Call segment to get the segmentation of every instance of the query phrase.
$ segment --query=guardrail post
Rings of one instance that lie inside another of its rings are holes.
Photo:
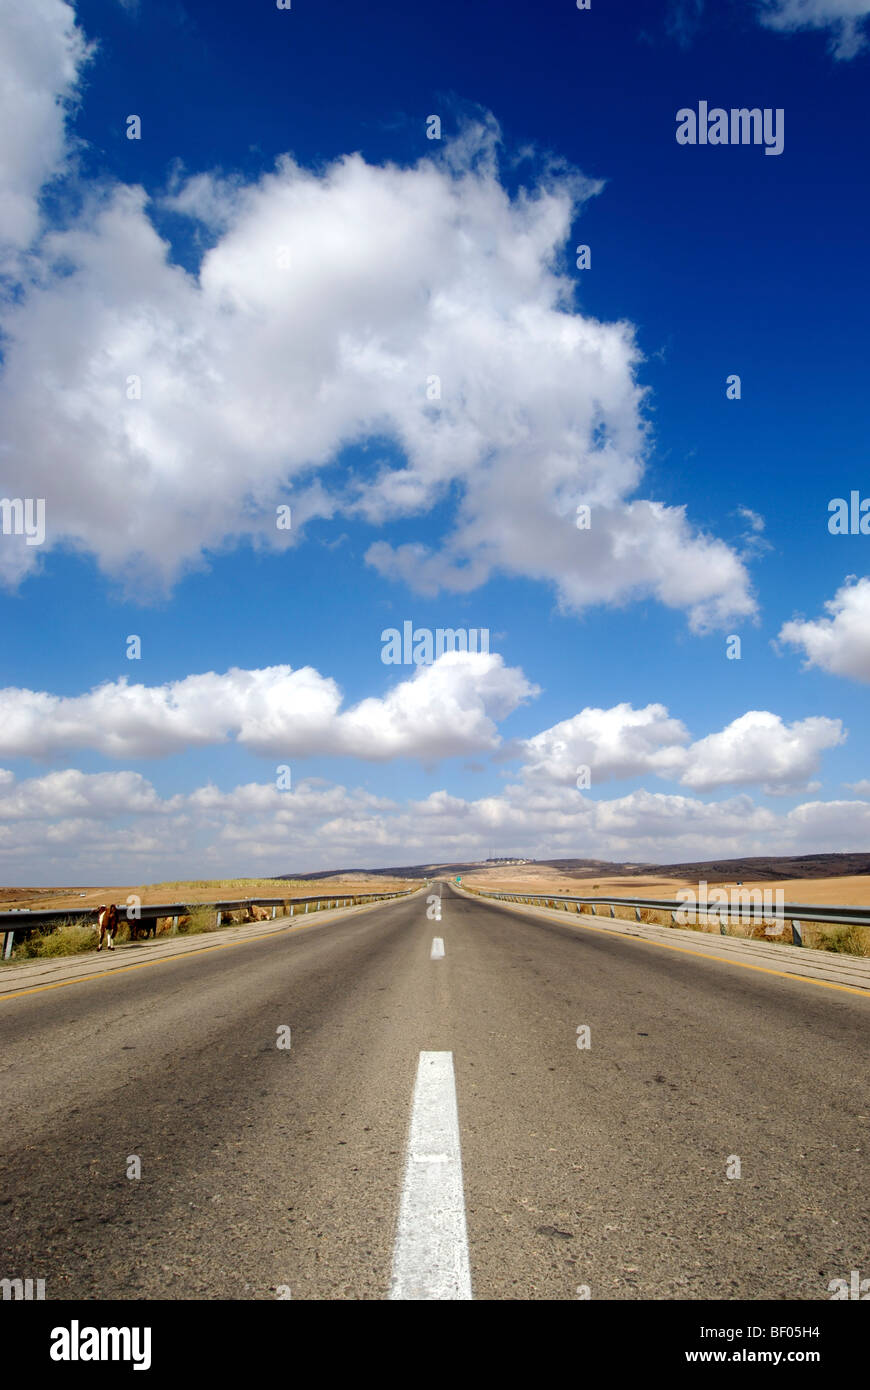
[[[610,904],[610,914],[611,918],[615,918],[615,908],[613,904]]]
[[[803,946],[802,925],[801,921],[797,919],[792,919],[792,928],[793,944],[797,946]]]
[[[4,954],[3,958],[7,960],[11,959],[14,937],[14,931],[6,931],[4,935],[5,936],[4,949]]]
[[[635,918],[636,922],[640,922],[641,918],[640,913],[641,911],[639,907],[635,907]]]
[[[171,934],[177,934],[178,930],[178,925],[179,919],[178,915],[174,915],[172,921]],[[156,930],[155,935],[156,937]]]
[[[216,927],[220,928],[222,921],[222,911],[217,909],[216,914]]]
[[[273,905],[272,910],[272,920],[275,920],[277,913],[277,905]]]

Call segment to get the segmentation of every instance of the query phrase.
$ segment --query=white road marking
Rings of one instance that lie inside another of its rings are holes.
[[[460,1139],[452,1052],[421,1052],[415,1083],[405,1173],[394,1250],[389,1300],[470,1300],[472,1295],[462,1174]]]
[[[444,958],[445,952],[444,942],[442,938],[433,938],[430,954],[430,959],[434,960]]]

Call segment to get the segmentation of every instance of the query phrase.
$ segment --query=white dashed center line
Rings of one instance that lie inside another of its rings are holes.
[[[444,958],[445,952],[444,942],[442,938],[433,938],[430,954],[430,959],[434,960]]]
[[[389,1295],[390,1300],[468,1300],[472,1298],[463,1186],[459,1129],[452,1052],[421,1052],[414,1090],[406,1167],[394,1249],[392,1277]]]

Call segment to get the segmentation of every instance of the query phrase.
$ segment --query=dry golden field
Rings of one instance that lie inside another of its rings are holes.
[[[462,885],[483,889],[576,896],[675,898],[678,888],[693,888],[697,891],[698,880],[679,877],[667,877],[661,874],[648,877],[627,875],[596,877],[563,875],[546,866],[527,866],[479,869],[462,874]],[[819,879],[741,880],[743,887],[772,890],[783,889],[785,902],[850,906],[870,905],[870,875],[846,875]],[[709,885],[727,888],[736,886],[737,879],[709,879]]]
[[[698,880],[660,875],[575,876],[554,872],[551,866],[529,866],[478,869],[462,875],[462,886],[483,890],[609,898],[655,898],[675,901],[678,889],[691,888],[698,894]],[[774,906],[776,890],[782,889],[784,903],[835,906],[870,906],[870,875],[844,875],[819,879],[739,880],[743,889],[760,889],[771,893]],[[870,928],[855,925],[815,924],[809,916],[804,922],[804,944],[812,948],[870,957]],[[742,923],[732,920],[728,929],[729,934],[776,940],[786,945],[793,941],[790,921],[775,937],[768,938],[763,923]],[[668,910],[640,909],[640,921],[652,925],[671,926],[671,914]],[[718,933],[719,927],[715,920],[699,915],[698,921],[685,923],[700,932]],[[736,879],[710,878],[707,889],[737,887]],[[617,916],[631,917],[632,909],[617,910]]]
[[[396,891],[418,886],[416,882],[365,874],[351,876],[340,875],[314,880],[234,879],[167,882],[157,884],[30,888],[24,887],[0,888],[0,910],[10,910],[16,908],[78,910],[93,908],[111,902],[122,905],[131,894],[139,897],[143,905],[178,902],[190,904],[255,897],[272,897],[292,900],[320,894],[324,896],[337,893],[358,894]]]

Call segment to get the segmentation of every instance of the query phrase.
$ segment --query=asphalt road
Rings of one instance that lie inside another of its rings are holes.
[[[870,1273],[868,1206],[868,1000],[467,899],[444,885],[441,921],[427,919],[426,893],[235,946],[0,1001],[0,1244],[4,1277],[45,1278],[48,1299],[386,1299],[389,1294],[406,1173],[409,1123],[421,1053],[452,1054],[470,1289],[481,1299],[680,1299],[829,1299],[829,1280]],[[424,1155],[423,1201],[428,1177],[450,1171],[448,1152]],[[133,1155],[141,1161],[141,1178],[127,1177]],[[591,1046],[579,1049],[577,1028],[586,1026]],[[444,941],[444,958],[431,958],[434,937]],[[281,1029],[290,1028],[290,1048],[276,1046]]]

